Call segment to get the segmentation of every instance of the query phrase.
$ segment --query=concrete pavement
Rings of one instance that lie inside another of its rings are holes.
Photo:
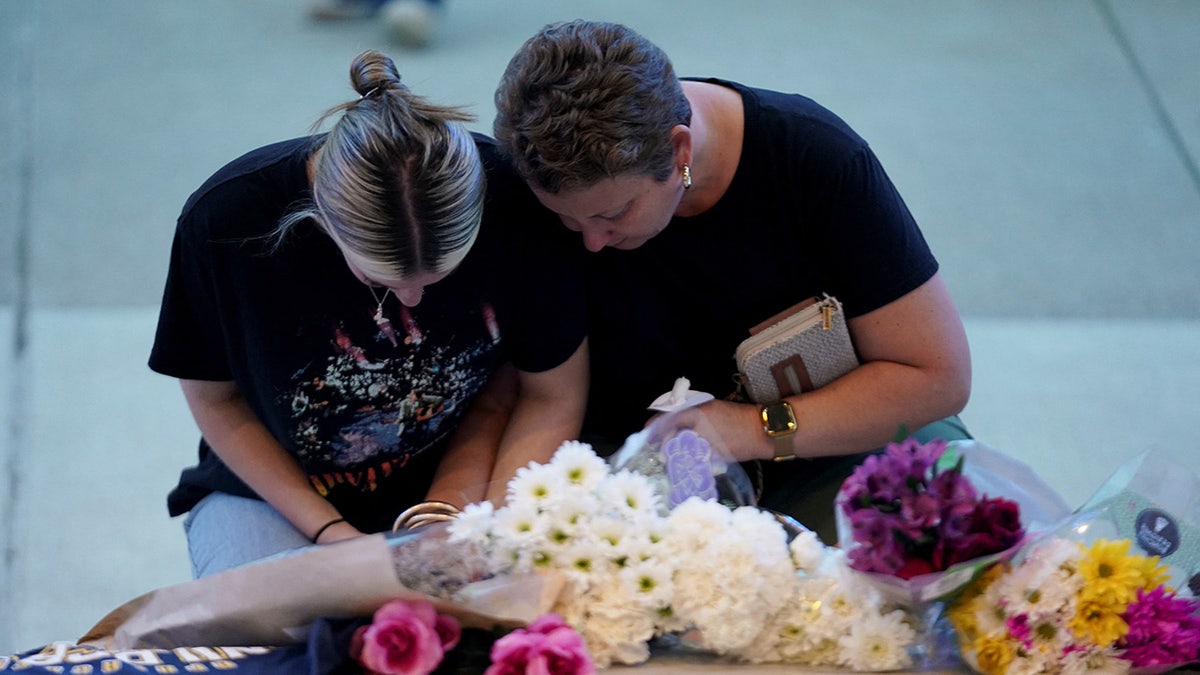
[[[438,101],[472,106],[485,133],[492,117],[491,91],[511,53],[538,27],[553,20],[584,17],[626,22],[665,48],[683,75],[714,75],[809,95],[836,111],[871,142],[921,224],[966,320],[975,362],[974,396],[963,417],[979,439],[1028,462],[1075,505],[1124,460],[1155,447],[1193,459],[1200,386],[1200,59],[1200,4],[1179,0],[1108,0],[833,3],[794,0],[694,1],[688,3],[450,0],[441,33],[428,49],[410,52],[392,44],[374,22],[318,25],[305,19],[302,4],[280,0],[173,3],[121,0],[100,3],[0,0],[0,421],[0,654],[76,638],[115,605],[156,587],[189,578],[180,524],[167,519],[163,497],[194,452],[196,433],[174,382],[145,368],[175,217],[187,195],[224,162],[257,145],[303,134],[323,110],[351,97],[346,71],[352,56],[369,47],[390,52],[410,86]]]

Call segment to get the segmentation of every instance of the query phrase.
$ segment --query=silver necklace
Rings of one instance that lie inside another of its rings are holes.
[[[384,313],[384,303],[392,291],[390,287],[386,289],[382,297],[380,297],[372,286],[367,286],[377,304],[377,308],[374,314],[373,319],[379,328],[394,346],[398,346],[398,341],[393,328],[391,321]]]

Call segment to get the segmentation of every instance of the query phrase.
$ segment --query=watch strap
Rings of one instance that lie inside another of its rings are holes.
[[[771,439],[774,445],[774,454],[773,461],[779,462],[797,459],[793,445],[793,433],[787,433],[787,434],[771,436]]]

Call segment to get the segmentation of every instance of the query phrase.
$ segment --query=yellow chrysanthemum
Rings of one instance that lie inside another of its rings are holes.
[[[1142,556],[1131,556],[1129,552],[1131,543],[1128,539],[1114,541],[1100,540],[1094,543],[1081,561],[1079,573],[1083,576],[1088,597],[1105,604],[1122,605],[1121,610],[1136,598],[1137,589],[1142,588],[1145,578],[1143,571],[1144,565],[1134,559]]]
[[[1069,626],[1073,634],[1078,638],[1083,639],[1102,647],[1110,645],[1122,638],[1128,633],[1129,627],[1122,617],[1124,607],[1119,611],[1113,611],[1112,606],[1107,604],[1083,601],[1081,599],[1075,615],[1069,620]]]
[[[1160,556],[1134,556],[1135,559],[1133,563],[1142,579],[1141,588],[1149,590],[1164,584],[1169,580],[1170,576],[1169,568],[1164,565],[1160,565]]]
[[[960,595],[960,599],[965,600],[972,600],[985,593],[990,586],[1004,574],[1011,571],[1011,565],[1006,562],[990,566],[983,571]]]
[[[1011,567],[1006,563],[1001,563],[989,567],[971,583],[955,598],[947,615],[960,632],[964,633],[969,640],[973,640],[978,633],[978,627],[977,614],[981,611],[985,611],[981,598],[990,586],[1003,574],[1010,571]]]
[[[975,602],[969,603],[960,603],[955,605],[952,609],[948,611],[947,616],[956,629],[966,640],[971,641],[975,640],[979,633],[978,622],[976,618],[976,611]]]
[[[1124,601],[1124,595],[1114,594],[1110,588],[1100,585],[1088,585],[1080,589],[1076,595],[1076,602],[1081,606],[1088,606],[1094,611],[1101,611],[1118,614],[1123,614],[1128,607],[1129,602]]]
[[[1002,675],[1016,656],[1014,645],[1010,640],[995,636],[986,636],[977,640],[972,644],[971,648],[974,653],[978,667],[986,675]]]

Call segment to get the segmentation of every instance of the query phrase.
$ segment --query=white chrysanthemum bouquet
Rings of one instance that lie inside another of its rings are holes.
[[[892,670],[910,664],[908,650],[915,637],[902,612],[890,610],[874,590],[850,582],[843,556],[806,530],[788,542],[788,532],[772,514],[747,505],[735,508],[692,496],[668,511],[648,476],[623,470],[615,472],[584,443],[565,443],[549,463],[524,467],[509,484],[507,505],[495,510],[489,502],[468,506],[450,526],[450,541],[474,544],[486,551],[498,575],[554,570],[569,579],[553,608],[583,635],[597,665],[641,663],[649,657],[649,641],[658,636],[684,633],[706,650],[752,662],[782,661],[868,670]]]

